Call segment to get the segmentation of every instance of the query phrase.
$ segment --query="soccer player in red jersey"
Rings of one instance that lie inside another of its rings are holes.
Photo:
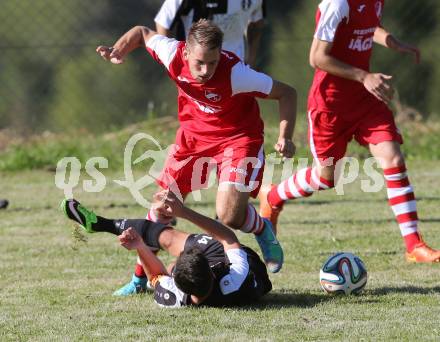
[[[264,188],[260,195],[261,204],[260,216],[270,218],[275,225],[285,200],[310,196],[316,191],[328,189],[334,187],[334,172],[336,162],[344,156],[348,142],[354,137],[358,143],[367,147],[383,168],[386,182],[389,204],[395,215],[406,246],[406,260],[412,262],[440,262],[440,251],[431,249],[423,241],[418,230],[418,220],[415,196],[407,175],[404,158],[400,149],[402,138],[395,124],[392,113],[387,105],[393,95],[393,88],[390,82],[391,76],[370,72],[369,64],[374,42],[394,50],[412,55],[418,64],[420,56],[419,49],[396,39],[380,25],[384,0],[323,0],[319,5],[316,17],[316,28],[310,52],[310,63],[316,70],[308,101],[309,142],[316,166],[302,169],[285,181],[269,190]]]
[[[218,27],[206,20],[200,20],[191,27],[186,41],[182,42],[160,35],[145,27],[135,27],[122,36],[113,47],[98,46],[97,51],[104,59],[116,64],[122,63],[125,56],[136,48],[145,47],[152,57],[166,68],[169,76],[176,84],[178,91],[178,117],[180,125],[176,135],[176,148],[170,153],[158,183],[162,188],[169,189],[185,197],[188,193],[206,187],[209,164],[216,166],[219,185],[216,201],[216,211],[219,219],[223,224],[247,233],[254,233],[263,253],[264,258],[270,272],[279,272],[283,262],[283,251],[273,232],[271,222],[261,218],[252,204],[248,203],[249,197],[255,197],[259,192],[264,166],[263,135],[263,123],[256,98],[276,99],[279,103],[280,121],[280,133],[275,149],[285,157],[293,156],[295,149],[292,139],[296,115],[296,93],[294,89],[250,68],[231,52],[221,50],[223,34]],[[171,218],[162,216],[152,207],[147,216],[148,220],[166,224]],[[136,287],[129,284],[114,294],[121,295],[132,293]],[[133,280],[143,277],[142,266],[138,263]]]

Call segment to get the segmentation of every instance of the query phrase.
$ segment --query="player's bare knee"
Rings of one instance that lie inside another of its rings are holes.
[[[389,167],[399,167],[404,165],[405,163],[404,157],[403,156],[401,152],[397,153],[393,156],[392,157],[389,162]]]
[[[173,234],[174,230],[172,229],[164,229],[159,236],[159,244],[163,250],[169,250],[171,247],[173,243],[174,236]]]
[[[388,155],[384,157],[375,158],[378,159],[380,164],[383,169],[393,168],[403,166],[405,163],[404,157],[400,151]]]

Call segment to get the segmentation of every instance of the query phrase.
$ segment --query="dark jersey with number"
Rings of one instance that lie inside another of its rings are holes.
[[[185,243],[185,250],[196,248],[200,249],[206,257],[215,277],[214,287],[211,293],[201,305],[214,306],[229,306],[247,304],[254,302],[272,289],[272,285],[269,279],[265,265],[254,251],[246,246],[242,246],[242,250],[246,253],[249,269],[238,289],[231,288],[230,265],[228,258],[221,243],[209,236],[204,234],[191,234]],[[189,296],[185,294],[177,288],[172,277],[166,276],[162,276],[156,285],[155,292],[155,300],[157,304],[167,307],[178,307],[192,304]]]

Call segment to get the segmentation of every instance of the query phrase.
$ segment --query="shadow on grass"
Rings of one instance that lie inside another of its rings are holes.
[[[321,303],[332,299],[333,297],[325,294],[325,293],[320,294],[308,293],[284,292],[272,292],[263,297],[259,301],[254,304],[250,305],[238,306],[237,309],[248,310],[260,310],[258,311],[293,307],[302,308],[308,308],[313,307]]]
[[[384,296],[392,294],[420,294],[425,295],[432,294],[436,294],[440,293],[440,286],[430,287],[405,286],[403,287],[383,287],[366,291],[367,295],[368,294],[379,296]]]
[[[270,310],[296,307],[297,308],[311,308],[322,303],[341,300],[341,303],[360,304],[371,304],[380,303],[381,301],[378,297],[396,294],[408,294],[431,295],[440,293],[440,286],[428,287],[407,286],[399,287],[390,287],[384,287],[366,290],[359,295],[343,296],[345,295],[329,295],[324,293],[320,294],[314,293],[302,293],[285,291],[281,292],[271,292],[265,296],[256,303],[252,305],[238,306],[234,309],[265,311],[263,310]]]

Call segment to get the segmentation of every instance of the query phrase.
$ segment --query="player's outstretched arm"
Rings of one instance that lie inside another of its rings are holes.
[[[291,158],[295,153],[296,147],[292,140],[294,130],[296,122],[297,108],[297,94],[295,89],[288,85],[273,79],[273,85],[270,93],[268,94],[267,98],[278,100],[279,104],[280,123],[279,128],[279,135],[278,140],[274,147],[276,151],[286,158]]]
[[[390,33],[383,28],[379,27],[375,30],[373,39],[375,43],[379,44],[388,48],[392,49],[401,53],[406,53],[412,55],[416,64],[420,63],[420,50],[414,46],[401,41],[395,37]]]
[[[218,241],[223,245],[225,250],[241,248],[239,242],[234,232],[219,222],[196,212],[185,206],[176,196],[176,195],[169,191],[164,191],[160,193],[163,195],[163,206],[157,210],[162,211],[164,215],[169,215],[179,217],[187,220],[191,222],[202,229],[208,234]]]
[[[124,62],[124,57],[132,51],[146,44],[150,38],[157,34],[156,32],[146,27],[142,26],[136,26],[131,29],[118,39],[116,43],[112,47],[104,46],[97,46],[96,52],[100,54],[102,58],[114,64],[120,64]]]
[[[148,278],[153,280],[162,275],[169,275],[164,265],[160,260],[150,249],[143,241],[140,235],[133,228],[129,228],[122,233],[122,234],[118,236],[119,241],[122,246],[129,250],[136,250],[141,261]]]
[[[333,44],[330,42],[324,41],[314,38],[311,47],[309,58],[310,64],[313,68],[317,68],[337,76],[362,83],[367,90],[377,98],[383,102],[388,103],[392,99],[394,92],[392,85],[388,81],[393,77],[391,76],[379,73],[371,73],[343,62],[333,57],[330,53]]]

